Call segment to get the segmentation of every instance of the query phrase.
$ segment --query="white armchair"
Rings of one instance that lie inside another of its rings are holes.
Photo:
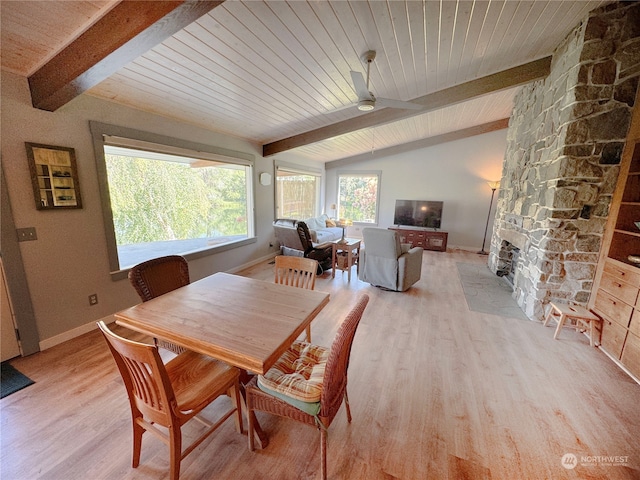
[[[379,228],[372,228],[368,227],[363,229],[364,249],[360,251],[359,279],[375,286],[395,291],[406,291],[421,278],[422,254],[423,250],[419,247],[409,248],[401,245],[399,235],[395,231]]]

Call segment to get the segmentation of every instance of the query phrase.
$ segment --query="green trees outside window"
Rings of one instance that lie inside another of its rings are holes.
[[[341,218],[349,219],[355,222],[364,223],[377,223],[378,192],[379,180],[379,173],[342,173],[338,175],[338,196],[339,200],[338,215]]]
[[[163,160],[145,157],[145,151],[140,151],[138,156],[117,155],[117,148],[105,147],[105,156],[113,221],[121,269],[141,261],[138,255],[130,256],[130,252],[142,244],[168,242],[168,250],[164,254],[176,253],[181,254],[194,250],[247,237],[249,228],[248,213],[248,194],[250,182],[250,168],[246,166],[178,157],[174,160],[167,154]]]

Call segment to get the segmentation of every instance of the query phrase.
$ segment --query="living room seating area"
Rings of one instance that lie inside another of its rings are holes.
[[[274,221],[273,224],[276,239],[280,245],[282,254],[296,256],[301,256],[305,249],[302,244],[296,228],[299,220],[293,219],[282,218]],[[317,217],[306,219],[304,221],[308,228],[311,240],[314,245],[341,239],[342,234],[342,228],[337,226],[325,213]]]

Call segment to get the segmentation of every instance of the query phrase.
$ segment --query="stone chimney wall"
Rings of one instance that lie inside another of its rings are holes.
[[[517,96],[508,131],[507,144],[489,257],[489,268],[501,275],[512,269],[515,299],[530,319],[541,320],[550,301],[556,300],[586,304],[590,295],[610,204],[618,176],[620,159],[630,121],[640,70],[640,3],[613,3],[592,12],[588,18],[574,29],[554,53],[550,75],[545,79],[523,87]],[[519,249],[519,255],[513,256],[513,248]],[[517,264],[511,266],[512,258],[517,258]]]

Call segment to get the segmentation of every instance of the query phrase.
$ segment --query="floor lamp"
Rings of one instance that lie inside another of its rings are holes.
[[[483,255],[488,255],[488,253],[484,250],[490,217],[493,200],[496,189],[499,187],[500,183],[499,181],[491,181],[487,182],[490,187],[492,191],[490,205],[486,223],[485,230],[483,238],[483,242],[481,250],[476,253]]]

